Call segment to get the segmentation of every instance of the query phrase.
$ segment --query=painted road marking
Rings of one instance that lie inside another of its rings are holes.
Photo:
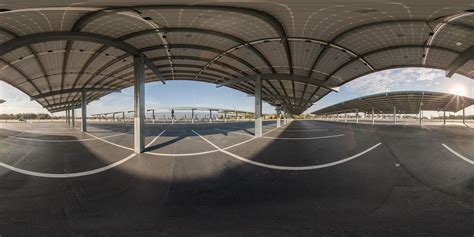
[[[311,140],[322,139],[338,137],[345,136],[345,134],[338,134],[334,135],[323,136],[311,137],[304,137],[300,138],[286,137],[278,137],[262,136],[261,138],[267,139],[284,140]],[[254,135],[247,134],[243,133],[225,130],[223,129],[215,128],[215,129],[229,133],[233,133],[236,134],[249,136],[254,137]]]
[[[219,147],[193,130],[193,132],[211,145],[217,149],[221,152],[244,162],[249,163],[253,165],[271,169],[280,170],[296,171],[309,170],[325,168],[341,164],[349,161],[361,156],[370,151],[381,145],[381,142],[359,153],[347,158],[337,161],[319,165],[307,166],[300,166],[296,167],[286,166],[272,165],[259,162],[247,159],[243,157],[237,155]]]
[[[314,131],[328,131],[328,129],[318,128],[320,129],[280,129],[276,131],[292,132],[299,132]]]
[[[221,151],[218,149],[213,149],[215,150],[203,151],[205,152],[187,153],[182,153],[178,154],[174,153],[165,153],[147,152],[143,152],[146,154],[158,156],[180,157],[193,156],[194,156],[213,153]],[[221,149],[225,150],[238,146],[242,145],[248,142],[252,141],[256,139],[256,137],[252,136],[252,138],[230,146]],[[276,129],[277,128],[275,128],[263,134],[264,135]]]
[[[467,158],[457,152],[448,146],[444,144],[441,145],[443,146],[449,151],[461,159],[471,164],[472,165],[474,165],[474,161]]]
[[[323,136],[313,137],[304,137],[300,138],[284,137],[273,137],[263,136],[261,137],[267,139],[284,140],[311,140],[322,139],[338,137],[345,136],[345,134],[338,134],[334,135]]]
[[[246,133],[239,132],[226,130],[218,128],[213,128],[216,130],[222,131],[227,133],[236,134],[243,135],[247,136],[254,137],[254,135]]]
[[[116,134],[102,137],[89,138],[83,139],[63,140],[44,139],[27,138],[25,137],[13,136],[9,136],[9,138],[24,140],[30,141],[43,142],[60,143],[79,142],[89,141],[96,140],[102,138],[102,139],[120,136],[125,134],[127,133],[118,133],[120,134]],[[89,135],[91,134],[87,133],[85,133]]]
[[[74,173],[57,174],[53,173],[45,173],[30,171],[22,169],[0,162],[0,166],[6,168],[15,172],[27,175],[46,178],[69,178],[85,176],[91,175],[103,172],[110,169],[122,164],[123,163],[135,157],[136,155],[135,153],[130,155],[125,158],[118,161],[109,165],[99,168],[87,171]]]
[[[126,149],[132,151],[134,151],[134,149],[124,146],[114,143],[98,137],[87,132],[85,132],[86,134],[95,138],[98,138],[96,139],[104,142],[115,146],[121,148]]]
[[[166,132],[166,129],[163,131],[158,135],[149,143],[144,147],[147,148],[153,144],[160,136]]]

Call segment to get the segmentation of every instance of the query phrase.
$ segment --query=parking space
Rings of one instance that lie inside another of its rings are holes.
[[[148,226],[182,225],[194,229],[218,225],[225,229],[233,229],[228,223],[238,221],[244,229],[249,230],[255,221],[265,219],[272,223],[279,221],[294,221],[301,218],[324,224],[328,228],[335,228],[334,221],[339,220],[338,226],[353,223],[364,226],[374,225],[376,229],[385,228],[387,222],[403,219],[397,228],[405,228],[413,218],[422,218],[433,225],[462,227],[472,223],[472,218],[458,220],[454,223],[440,221],[445,214],[465,213],[474,206],[472,186],[474,166],[452,152],[472,160],[474,136],[472,131],[464,129],[428,127],[379,126],[313,121],[295,121],[278,129],[274,121],[265,121],[263,138],[253,137],[253,122],[201,124],[146,124],[146,152],[138,155],[133,153],[133,127],[129,124],[91,124],[87,134],[66,126],[30,124],[9,125],[0,129],[0,185],[9,191],[0,191],[2,202],[15,205],[1,206],[9,214],[0,218],[5,223],[9,223],[11,230],[18,230],[15,220],[19,220],[32,226],[66,222],[75,225],[94,219],[97,226],[108,228],[107,233],[117,233],[131,227],[130,216],[144,221],[132,225],[139,230]],[[36,200],[23,197],[40,195]],[[54,227],[54,233],[61,232],[61,227]],[[45,216],[44,210],[55,210]],[[238,208],[239,218],[234,215]]]

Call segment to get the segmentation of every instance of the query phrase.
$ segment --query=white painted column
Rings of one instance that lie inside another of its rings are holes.
[[[396,110],[396,106],[394,106],[393,109],[393,121],[395,125],[396,123],[396,114],[397,116]]]
[[[423,124],[422,123],[422,118],[423,116],[422,111],[420,108],[419,115],[419,125]]]
[[[359,109],[356,109],[356,123],[359,123],[359,115],[358,112],[359,114]]]
[[[375,123],[374,110],[374,108],[372,108],[372,125],[376,124]]]
[[[65,113],[66,124],[69,125],[70,123],[69,118],[70,120],[69,115],[69,110],[66,110]]]
[[[212,110],[209,110],[209,123],[212,123]]]
[[[277,111],[277,128],[281,127],[281,111]]]
[[[443,125],[446,125],[446,114],[444,109],[443,112]]]
[[[72,127],[75,127],[75,109],[73,109],[75,108],[71,109],[71,123]]]
[[[144,106],[145,108],[145,89],[144,60],[143,55],[134,56],[134,113],[134,149],[135,153],[142,153],[144,150],[144,133],[145,123],[144,119],[145,111]]]
[[[228,122],[227,121],[227,111],[224,111],[224,123]]]
[[[262,137],[262,88],[262,83],[261,76],[257,75],[255,83],[255,137]]]
[[[82,113],[81,120],[81,131],[83,132],[87,132],[87,104],[86,91],[82,91],[82,96],[81,113]]]
[[[347,111],[345,111],[344,120],[345,123],[347,123]]]

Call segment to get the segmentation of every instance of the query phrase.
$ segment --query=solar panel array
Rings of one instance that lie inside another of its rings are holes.
[[[469,53],[474,41],[474,7],[470,1],[461,1],[432,4],[428,1],[417,1],[357,3],[349,0],[324,1],[290,0],[278,2],[216,3],[190,5],[191,1],[176,1],[172,4],[152,5],[122,6],[109,1],[109,5],[90,3],[78,5],[71,1],[68,7],[52,3],[33,2],[29,8],[16,3],[4,4],[0,12],[0,49],[18,42],[28,36],[41,33],[93,33],[95,37],[109,37],[125,43],[147,56],[156,66],[165,80],[191,80],[216,83],[247,76],[272,73],[289,75],[286,79],[266,80],[263,84],[264,99],[271,104],[280,103],[290,113],[298,115],[331,91],[317,82],[338,86],[367,74],[391,68],[416,66],[449,70],[457,59],[464,62],[455,72],[474,79],[474,61]],[[80,101],[82,89],[88,89],[87,96],[90,102],[110,93],[96,88],[123,89],[133,85],[133,55],[121,48],[106,42],[71,37],[66,39],[53,37],[49,40],[37,40],[0,54],[0,79],[33,97],[43,106],[53,112],[77,106]],[[254,83],[246,81],[228,86],[249,94],[254,94]],[[152,71],[146,70],[146,82],[158,81],[157,77]],[[296,80],[290,75],[308,77],[304,82]]]
[[[421,111],[419,110],[457,112],[474,104],[474,99],[453,94],[437,92],[421,91],[401,91],[397,92],[390,92],[371,95],[358,98],[342,102],[313,112],[316,115],[323,115],[357,111],[361,112],[372,113],[372,109],[376,114],[387,113],[393,113],[395,111],[400,114],[417,114]]]

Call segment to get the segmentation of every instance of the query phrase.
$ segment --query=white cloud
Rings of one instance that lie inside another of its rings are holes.
[[[404,90],[426,89],[439,84],[438,80],[445,78],[443,71],[434,69],[412,68],[408,68],[404,69],[397,69],[382,71],[359,78],[343,86],[343,89],[350,92],[364,94],[364,95],[391,91]]]

